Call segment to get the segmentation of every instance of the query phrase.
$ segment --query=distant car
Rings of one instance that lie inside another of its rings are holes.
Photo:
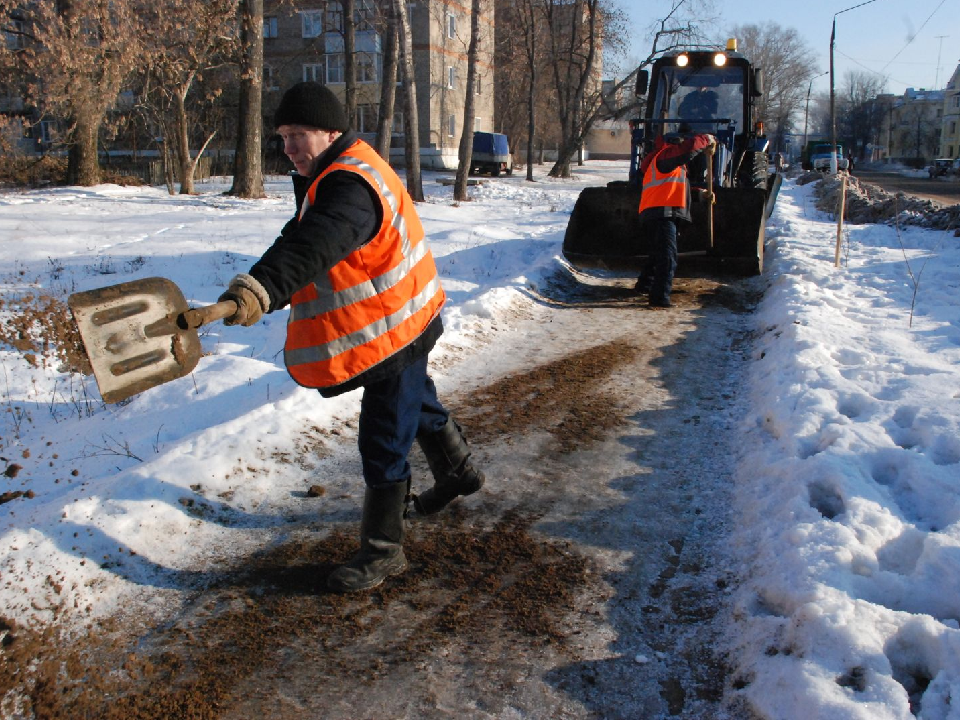
[[[931,178],[946,176],[950,174],[954,171],[955,163],[954,159],[948,158],[938,158],[933,161],[933,164],[927,167],[930,179]]]

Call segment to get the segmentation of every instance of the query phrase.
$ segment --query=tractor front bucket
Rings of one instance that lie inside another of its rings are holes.
[[[650,253],[651,229],[639,222],[640,189],[635,185],[624,183],[601,187],[585,188],[580,194],[570,217],[563,242],[563,255],[570,264],[578,268],[640,273]],[[763,260],[764,225],[767,214],[767,190],[761,189],[715,188],[716,203],[713,209],[713,247],[710,240],[709,204],[695,198],[692,208],[692,223],[681,223],[678,232],[678,255],[681,263],[688,258],[708,258],[719,269],[745,275],[761,273]]]

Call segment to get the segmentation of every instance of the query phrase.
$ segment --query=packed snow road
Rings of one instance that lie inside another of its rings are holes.
[[[728,592],[737,581],[725,569],[723,538],[730,521],[731,426],[735,421],[742,352],[759,281],[679,278],[673,310],[651,310],[633,293],[630,280],[581,276],[562,269],[513,305],[510,322],[493,325],[481,348],[445,359],[440,390],[462,422],[489,480],[483,490],[430,519],[411,518],[406,546],[411,568],[368,594],[344,597],[325,593],[323,579],[354,547],[358,510],[352,498],[324,497],[305,521],[300,498],[291,499],[291,523],[271,546],[189,595],[177,615],[141,634],[133,647],[121,627],[106,627],[109,642],[85,644],[84,661],[124,670],[93,678],[86,687],[33,702],[51,711],[103,717],[292,718],[510,718],[732,718],[722,699],[730,680],[714,645]],[[325,477],[357,472],[353,437],[346,431],[337,449],[315,469],[320,494]],[[422,483],[428,470],[416,451],[415,475]]]

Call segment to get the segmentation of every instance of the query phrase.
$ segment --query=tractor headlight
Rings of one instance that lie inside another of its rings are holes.
[[[713,62],[715,66],[723,66],[726,64],[727,58],[724,53],[716,53],[713,58]]]
[[[689,59],[688,55],[684,54],[677,55],[676,62],[677,66],[681,67],[685,67],[689,64]]]

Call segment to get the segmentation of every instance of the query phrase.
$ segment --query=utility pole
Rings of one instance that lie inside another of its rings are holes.
[[[830,76],[830,109],[831,131],[831,142],[832,148],[831,152],[830,173],[835,176],[838,171],[837,145],[836,130],[835,99],[834,51],[836,30],[836,15],[834,15],[830,40],[829,72]]]
[[[938,51],[938,56],[936,68],[935,82],[933,88],[935,90],[939,89],[939,77],[941,56],[942,46],[942,40],[950,36],[944,35],[934,36],[939,40]]]
[[[806,152],[807,145],[809,106],[813,81],[829,73],[829,71],[818,74],[810,79],[806,96],[805,117],[804,121],[803,144],[801,148],[801,162],[803,157],[802,153]]]
[[[831,136],[832,149],[830,170],[831,174],[836,175],[838,171],[838,153],[836,133],[835,94],[834,55],[834,50],[836,34],[836,16],[849,11],[875,2],[877,0],[865,0],[865,1],[853,6],[841,10],[834,14],[833,19],[830,41],[830,102]]]

